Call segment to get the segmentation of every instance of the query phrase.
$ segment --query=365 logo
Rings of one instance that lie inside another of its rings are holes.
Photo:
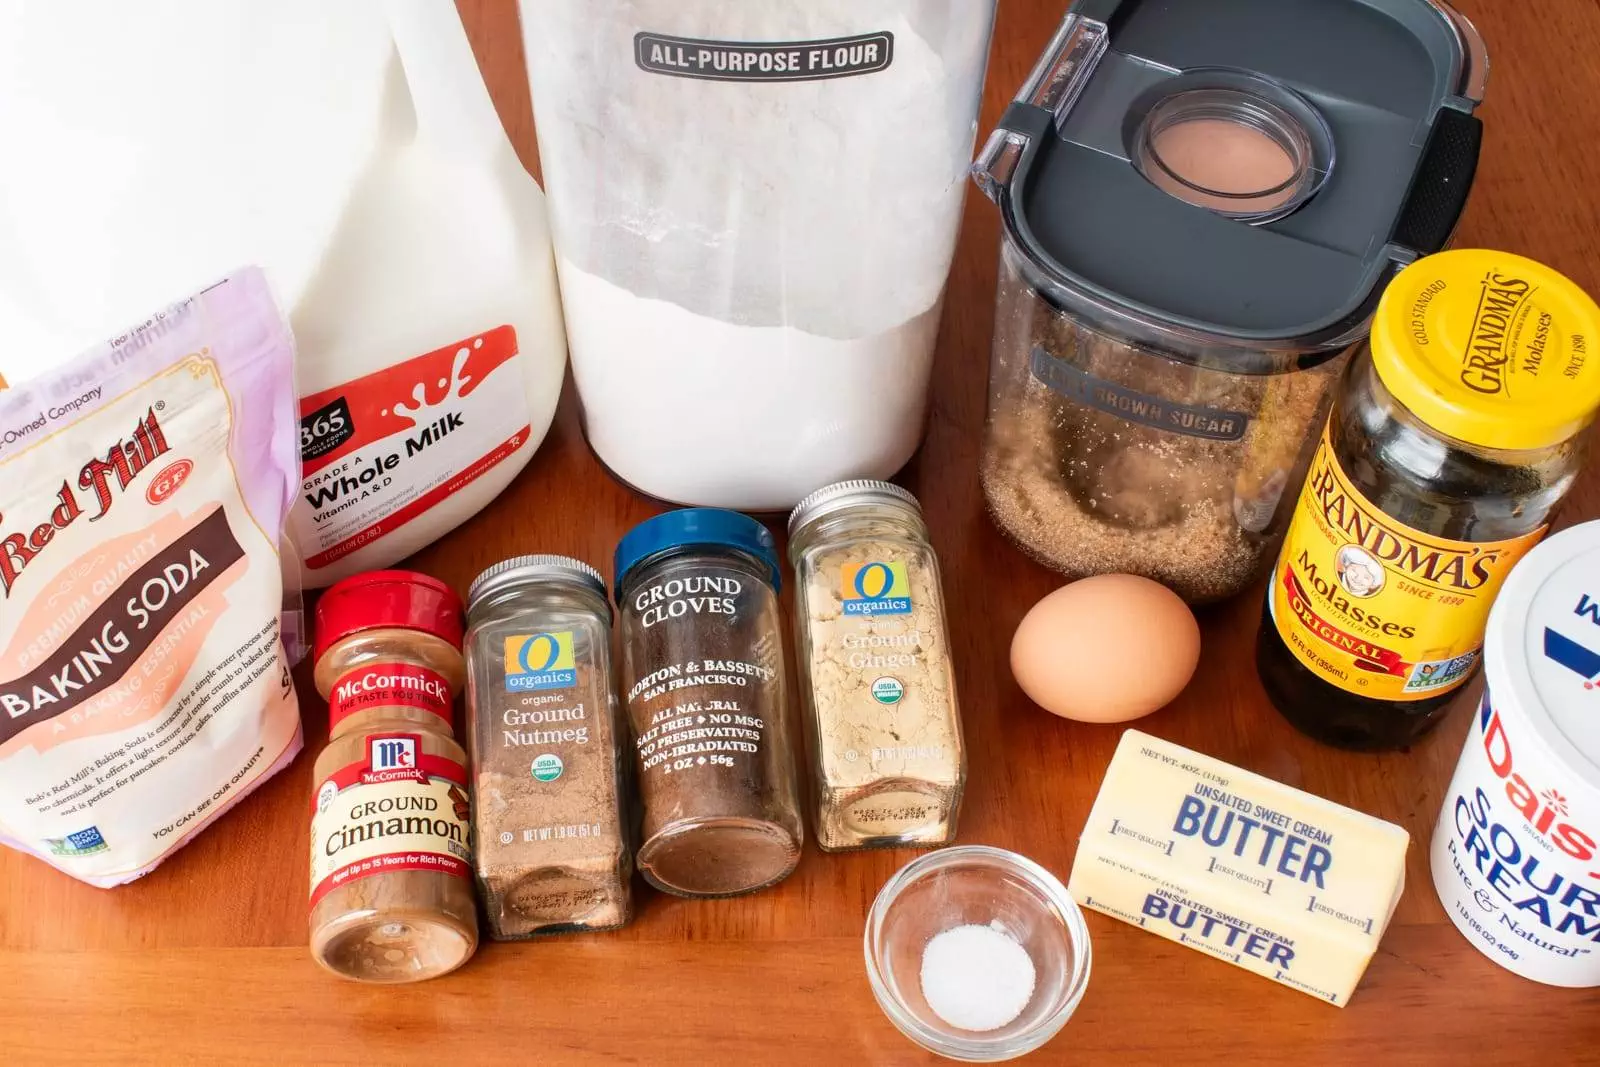
[[[865,564],[845,566],[841,572],[843,611],[846,616],[868,616],[909,614],[913,608],[905,564],[901,562],[871,562]]]
[[[526,635],[516,635],[505,638],[505,658],[506,688],[510,691],[536,691],[571,687],[577,684],[572,631],[561,631]]]

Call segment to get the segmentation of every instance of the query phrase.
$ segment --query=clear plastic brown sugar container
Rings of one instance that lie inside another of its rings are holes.
[[[315,648],[317,689],[329,701],[330,739],[315,763],[311,840],[310,942],[312,956],[321,966],[340,976],[372,983],[403,983],[437,977],[462,965],[477,949],[478,929],[473,893],[465,752],[452,735],[452,706],[464,683],[462,602],[448,586],[428,576],[404,571],[382,571],[353,576],[331,586],[317,603]]]
[[[1197,18],[1191,5],[1156,0],[1120,0],[1112,5],[1076,3],[978,158],[973,176],[999,208],[1004,229],[981,482],[996,524],[1036,560],[1072,578],[1123,571],[1155,579],[1196,604],[1231,597],[1257,581],[1274,558],[1346,356],[1364,338],[1379,296],[1399,269],[1448,243],[1472,185],[1483,128],[1475,114],[1487,73],[1482,40],[1443,0],[1321,0],[1314,34],[1279,0],[1237,0]]]

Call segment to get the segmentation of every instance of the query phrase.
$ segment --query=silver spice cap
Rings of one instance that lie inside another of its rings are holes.
[[[790,537],[805,524],[842,508],[868,503],[903,508],[920,517],[922,513],[920,504],[913,494],[899,486],[888,482],[871,480],[850,480],[829,485],[810,494],[801,501],[790,515],[787,528]]]
[[[543,578],[562,579],[590,587],[605,600],[606,586],[600,573],[590,565],[575,558],[557,555],[526,555],[508,559],[489,567],[473,581],[468,591],[467,604],[469,612],[482,598],[510,585]]]

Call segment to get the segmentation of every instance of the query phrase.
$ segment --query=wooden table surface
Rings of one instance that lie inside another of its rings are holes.
[[[377,988],[335,981],[311,964],[305,946],[307,816],[312,754],[327,736],[325,710],[300,676],[309,752],[150,877],[114,891],[94,890],[8,851],[0,863],[0,1063],[577,1063],[928,1063],[878,1012],[862,966],[862,922],[877,889],[913,852],[823,856],[811,847],[796,874],[776,889],[741,899],[693,903],[640,890],[637,921],[620,933],[486,947],[457,975],[415,987]],[[1295,733],[1266,704],[1250,656],[1261,597],[1257,591],[1204,613],[1204,663],[1187,693],[1140,728],[1403,825],[1412,834],[1407,893],[1351,1007],[1339,1010],[1095,913],[1087,917],[1094,944],[1094,977],[1075,1017],[1035,1063],[1600,1064],[1600,992],[1547,989],[1495,967],[1448,925],[1428,877],[1427,842],[1468,723],[1461,711],[1410,753],[1358,757],[1320,747]],[[959,840],[1017,849],[1067,878],[1079,833],[1121,730],[1067,723],[1038,710],[1017,689],[1006,666],[1009,636],[1022,614],[1058,580],[1022,557],[986,519],[976,475],[995,284],[997,212],[971,194],[943,321],[928,442],[903,479],[924,501],[944,568],[972,770]],[[1547,262],[1600,294],[1600,4],[1593,0],[1462,0],[1493,54],[1482,168],[1458,243],[1516,250]],[[574,554],[608,567],[619,534],[658,509],[609,480],[582,442],[569,389],[550,439],[502,499],[413,561],[462,590],[479,569],[508,555],[536,550]],[[535,145],[513,0],[459,0],[498,107],[524,161],[535,167]],[[1063,0],[1002,0],[981,127],[986,135],[1058,23]],[[1568,503],[1563,523],[1600,515],[1600,462]]]

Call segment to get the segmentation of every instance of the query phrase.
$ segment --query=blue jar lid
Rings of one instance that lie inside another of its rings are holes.
[[[614,559],[615,589],[618,600],[622,599],[622,588],[632,570],[648,559],[669,550],[681,547],[725,547],[747,553],[761,562],[767,570],[774,590],[780,588],[781,578],[775,540],[766,527],[756,520],[739,512],[710,508],[689,508],[664,513],[640,523],[624,535],[617,546]]]

